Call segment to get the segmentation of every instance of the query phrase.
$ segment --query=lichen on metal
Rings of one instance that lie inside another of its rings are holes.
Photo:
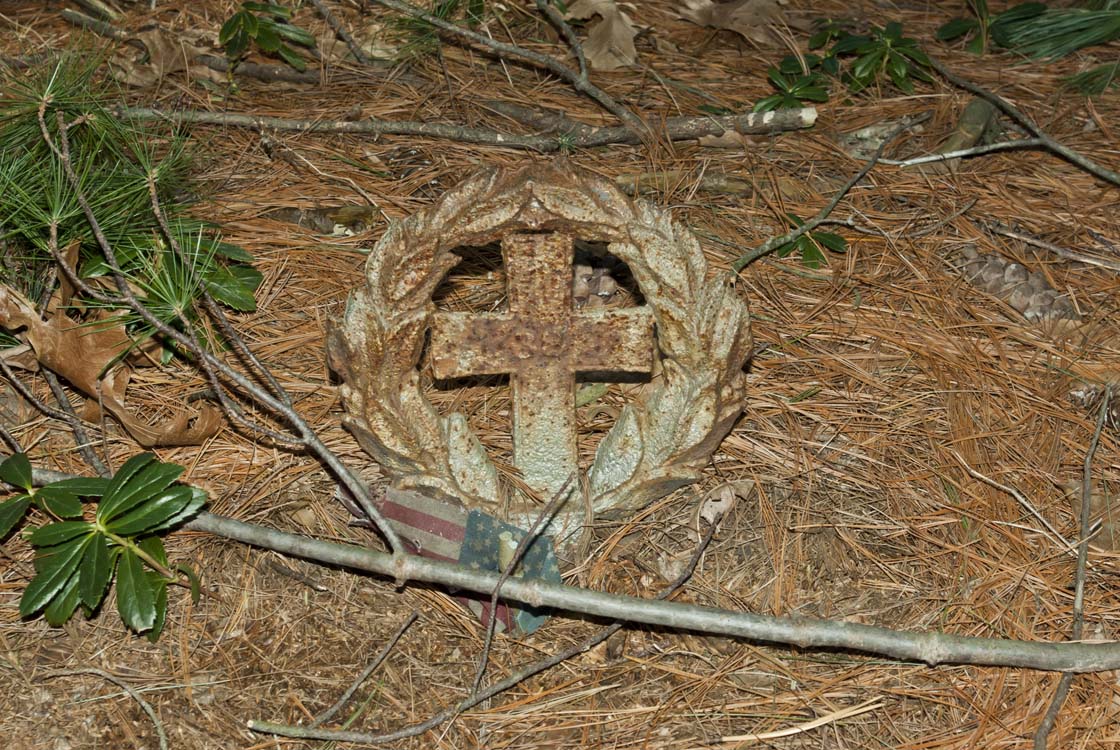
[[[615,516],[634,511],[696,479],[742,410],[745,387],[743,367],[751,347],[747,306],[723,274],[710,278],[703,255],[693,234],[650,204],[627,197],[610,182],[561,161],[512,170],[494,169],[477,173],[426,209],[390,227],[368,258],[366,285],[351,296],[343,320],[328,333],[328,356],[340,378],[346,425],[399,489],[414,489],[505,517],[511,523],[531,525],[542,508],[501,483],[496,469],[462,414],[440,415],[423,393],[417,368],[428,332],[430,362],[438,379],[493,373],[510,374],[513,393],[514,461],[528,487],[547,501],[577,468],[574,378],[578,372],[648,372],[656,352],[661,356],[661,373],[641,401],[624,407],[615,426],[602,440],[583,483],[587,497],[571,492],[547,530],[568,543],[589,520],[584,510]],[[507,275],[508,311],[473,315],[437,311],[431,298],[436,287],[460,258],[455,249],[501,242]],[[609,252],[627,264],[647,303],[637,308],[575,310],[572,297],[574,239],[606,243]]]

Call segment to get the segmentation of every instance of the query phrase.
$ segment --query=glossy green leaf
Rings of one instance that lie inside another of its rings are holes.
[[[222,26],[220,30],[218,39],[219,45],[225,47],[237,34],[242,32],[243,26],[243,13],[239,12],[232,15]]]
[[[22,453],[16,453],[7,457],[0,465],[0,480],[29,491],[33,488],[32,469],[29,461],[26,455]]]
[[[136,632],[143,632],[153,627],[156,617],[156,594],[139,557],[132,550],[126,549],[122,552],[118,565],[116,587],[118,611],[125,624]]]
[[[180,563],[174,568],[189,579],[192,604],[198,604],[201,594],[201,581],[199,575],[190,566]]]
[[[60,590],[51,600],[44,610],[44,617],[51,626],[60,626],[70,619],[78,605],[80,600],[79,591],[79,572],[75,571],[66,581]]]
[[[274,28],[276,32],[282,37],[295,44],[311,49],[317,46],[316,38],[304,29],[290,24],[276,24]]]
[[[289,65],[293,68],[301,72],[305,71],[307,67],[306,62],[302,57],[291,48],[286,45],[282,45],[278,51],[279,56]]]
[[[116,493],[142,469],[157,459],[153,453],[145,452],[131,457],[115,472],[106,490],[103,495],[112,495]]]
[[[26,495],[21,495],[10,499],[0,504],[0,540],[4,539],[25,516],[31,501],[30,497]]]
[[[82,518],[82,504],[79,498],[73,493],[54,484],[41,487],[33,496],[41,503],[44,508],[56,517],[67,519]]]
[[[148,499],[105,524],[107,530],[120,536],[134,536],[148,531],[179,515],[192,499],[192,488],[185,485],[179,485],[166,489],[157,495]]]
[[[111,557],[107,538],[102,534],[98,533],[89,541],[81,562],[79,581],[79,592],[82,601],[88,609],[93,610],[98,606],[103,598],[112,575],[113,561]]]
[[[801,259],[804,266],[814,269],[820,268],[825,262],[825,257],[818,246],[811,241],[803,243],[801,250]]]
[[[109,486],[109,480],[101,477],[74,477],[74,478],[53,482],[45,487],[58,488],[69,492],[80,497],[100,497],[105,494]]]
[[[275,53],[279,50],[281,43],[281,38],[276,29],[277,27],[275,23],[262,21],[259,25],[255,40],[262,51],[269,53]]]
[[[88,540],[91,536],[86,536],[52,548],[36,558],[36,568],[38,573],[25,589],[20,601],[19,610],[21,617],[28,617],[46,606],[63,587],[78,568]]]
[[[191,498],[188,504],[184,506],[180,512],[175,515],[170,517],[163,522],[147,530],[147,533],[160,533],[169,530],[190,519],[205,505],[208,499],[206,492],[200,488],[194,487],[190,487],[191,493]]]
[[[203,278],[207,289],[216,300],[238,311],[249,312],[256,310],[254,292],[260,278],[260,273],[248,266],[234,267],[250,269],[251,274],[246,277],[237,274],[230,268],[223,266],[217,266],[209,271]]]
[[[985,43],[984,36],[978,35],[969,40],[969,41],[966,45],[965,50],[972,54],[979,55],[984,53]]]
[[[184,470],[182,466],[168,463],[150,462],[137,471],[127,482],[106,494],[99,505],[97,513],[98,521],[105,525],[145,501],[157,496],[174,483]]]
[[[286,19],[290,18],[292,14],[291,8],[273,3],[250,2],[242,2],[242,8],[247,11],[262,12],[278,17]]]
[[[816,242],[832,252],[842,253],[846,251],[848,246],[847,241],[843,236],[834,233],[826,232],[817,232],[812,235]]]
[[[210,252],[228,259],[243,263],[252,263],[254,259],[253,255],[238,245],[219,241],[215,241],[204,246],[205,252]]]
[[[49,547],[62,544],[82,535],[92,533],[95,529],[90,523],[83,521],[64,521],[60,522],[49,523],[34,530],[28,537],[29,542],[34,546],[41,547]]]
[[[149,581],[154,592],[155,618],[151,629],[146,636],[150,642],[156,643],[165,626],[168,601],[168,582],[153,571],[148,571]]]
[[[170,564],[161,538],[154,535],[144,537],[137,542],[137,546],[144,552],[165,568],[170,568]]]
[[[951,41],[980,28],[978,23],[975,19],[955,18],[939,27],[936,33],[936,38],[941,41]]]
[[[830,52],[834,55],[850,53],[855,51],[870,41],[870,37],[859,35],[847,35],[837,41]]]

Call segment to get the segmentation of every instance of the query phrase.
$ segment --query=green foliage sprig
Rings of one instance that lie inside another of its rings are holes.
[[[858,92],[878,82],[885,76],[896,87],[906,93],[913,93],[913,79],[928,81],[932,79],[926,71],[930,66],[930,61],[915,39],[903,36],[901,23],[891,22],[882,27],[872,25],[867,34],[855,34],[829,27],[823,36],[820,31],[810,42],[811,48],[814,41],[824,44],[834,39],[828,54],[830,58],[851,57],[856,58],[841,71],[841,77],[852,92]]]
[[[776,248],[774,252],[779,257],[787,257],[795,250],[799,251],[802,264],[807,267],[814,269],[818,268],[826,263],[825,250],[837,253],[847,252],[847,242],[845,238],[835,233],[819,231],[808,231],[799,237]],[[788,212],[786,216],[790,224],[791,229],[797,229],[805,224],[804,220]]]
[[[1120,61],[1099,65],[1077,74],[1070,76],[1064,80],[1065,85],[1089,96],[1099,96],[1110,88],[1120,89]]]
[[[240,10],[232,15],[223,25],[219,33],[219,44],[224,47],[227,57],[234,66],[244,58],[253,43],[265,54],[278,56],[291,67],[301,72],[306,70],[307,63],[297,50],[290,46],[287,41],[310,50],[316,48],[316,40],[308,31],[289,23],[294,12],[289,8],[271,3],[243,2]]]
[[[13,75],[3,82],[0,110],[0,236],[6,249],[0,263],[0,279],[37,301],[56,277],[48,273],[55,263],[51,250],[77,249],[78,275],[95,285],[111,271],[78,198],[85,196],[128,281],[142,301],[165,323],[181,329],[191,327],[204,336],[193,308],[202,284],[222,304],[239,311],[255,310],[254,292],[262,279],[247,251],[219,239],[212,224],[187,216],[189,162],[181,135],[118,119],[110,109],[109,90],[97,81],[98,57],[70,52],[41,74],[25,78]],[[43,123],[56,146],[60,142],[59,115],[66,122],[71,164],[78,178],[76,187],[67,177],[61,161],[45,140],[39,120],[40,106],[44,109]],[[153,332],[136,317],[123,315],[138,343]],[[167,220],[170,237],[165,234],[153,211],[151,193],[153,189]],[[177,257],[170,244],[172,240],[183,249],[183,258]],[[90,300],[84,300],[77,307],[98,306]]]
[[[111,478],[73,478],[34,488],[31,466],[25,454],[12,454],[0,464],[0,479],[23,491],[0,504],[0,539],[4,538],[23,520],[30,509],[34,507],[51,519],[26,535],[36,550],[34,565],[36,575],[24,591],[19,606],[21,617],[30,617],[41,612],[52,626],[68,622],[80,605],[88,617],[97,611],[115,580],[118,613],[125,625],[155,641],[164,627],[167,605],[167,584],[176,581],[160,536],[189,519],[207,502],[205,491],[175,482],[184,470],[180,465],[159,462],[151,453],[131,457]],[[175,568],[189,576],[195,601],[199,595],[198,578],[184,565]],[[99,498],[95,511],[88,513],[80,498]]]
[[[827,77],[819,70],[824,62],[819,55],[809,54],[800,59],[794,56],[786,56],[777,67],[770,67],[767,76],[771,84],[777,89],[776,93],[757,102],[753,109],[756,113],[780,109],[801,107],[804,102],[827,102],[829,94]]]

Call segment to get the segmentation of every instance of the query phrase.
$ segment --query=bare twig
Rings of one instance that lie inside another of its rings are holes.
[[[1089,541],[1092,471],[1092,464],[1109,410],[1112,395],[1111,388],[1105,388],[1094,432],[1084,460],[1081,491],[1080,536],[1075,577],[1075,590],[1073,608],[1072,640],[1082,639],[1084,620],[1084,590]],[[1048,736],[1065,701],[1074,676],[1070,671],[1062,675],[1050,705],[1034,736],[1034,750],[1046,750]]]
[[[312,3],[339,39],[345,43],[358,62],[364,65],[371,64],[371,59],[356,42],[353,37],[345,27],[335,16],[323,0],[311,0]]]
[[[759,247],[735,260],[731,265],[732,270],[736,273],[760,258],[768,255],[787,243],[792,242],[814,229],[826,220],[839,203],[857,183],[865,177],[877,163],[888,145],[899,135],[906,130],[929,119],[931,114],[927,113],[899,125],[888,134],[862,169],[847,182],[818,214],[792,231],[781,236],[772,238]]]
[[[1059,533],[1056,529],[1034,506],[1020,491],[1011,486],[1003,484],[981,473],[975,469],[956,451],[952,451],[952,454],[970,476],[998,490],[1010,495],[1031,515],[1041,523],[1053,541],[1068,554],[1075,554],[1075,547]]]
[[[49,672],[42,676],[47,679],[53,679],[66,676],[91,675],[99,677],[116,685],[128,694],[133,700],[137,702],[149,718],[153,725],[157,735],[160,749],[167,750],[168,742],[163,726],[152,706],[144,699],[136,689],[120,678],[104,670],[93,668],[83,668]]]
[[[1036,149],[1045,145],[1044,140],[1037,138],[1029,138],[1002,142],[935,154],[903,160],[880,159],[881,163],[904,168],[923,164],[941,162],[966,157],[977,156],[995,152],[1011,150]]]
[[[648,133],[645,122],[632,112],[589,81],[585,69],[583,75],[569,68],[553,58],[513,44],[504,43],[447,21],[401,0],[372,0],[378,4],[398,12],[424,21],[446,33],[489,49],[504,57],[520,58],[552,73],[572,86],[576,90],[590,98],[616,117],[640,139]]]
[[[383,662],[407,630],[418,618],[418,611],[413,611],[386,643],[380,652],[336,702],[329,708],[316,716],[309,726],[316,727],[329,720],[349,701],[360,686]]]
[[[290,399],[278,398],[262,389],[242,373],[230,367],[207,350],[190,330],[180,332],[156,317],[140,301],[129,286],[118,261],[114,248],[105,235],[85,193],[81,180],[75,172],[70,156],[67,126],[61,112],[57,113],[59,133],[57,144],[47,127],[45,117],[47,102],[40,104],[38,116],[40,132],[45,142],[58,159],[109,268],[122,301],[155,330],[179,344],[193,355],[215,383],[219,374],[240,388],[257,402],[282,418],[293,428],[300,443],[319,459],[352,494],[389,544],[394,556],[402,554],[404,549],[399,536],[379,511],[366,487],[324,443],[291,404]]]
[[[206,124],[300,132],[333,133],[354,133],[372,135],[417,135],[455,141],[545,152],[640,142],[640,138],[628,127],[589,128],[584,131],[551,135],[524,135],[450,124],[407,121],[392,121],[369,118],[354,121],[308,120],[260,116],[248,114],[186,110],[170,112],[140,107],[121,107],[116,110],[119,117],[144,121],[164,121],[180,124]],[[749,134],[771,133],[812,127],[816,118],[816,109],[809,108],[713,117],[672,117],[658,124],[659,135],[673,141],[697,139],[709,135],[721,135],[728,131]]]
[[[497,623],[497,606],[502,586],[517,568],[528,549],[541,534],[562,504],[568,499],[570,489],[576,478],[574,474],[570,474],[561,487],[542,510],[531,528],[520,540],[509,562],[501,572],[499,579],[490,596],[490,619],[478,665],[472,685],[472,692],[478,692],[488,665],[489,656]]]
[[[550,0],[536,0],[537,8],[561,34],[571,49],[579,67],[579,77],[586,81],[588,77],[588,67],[579,37],[565,19],[553,6]]]
[[[1110,270],[1120,272],[1120,262],[1100,258],[1080,253],[1040,239],[1025,233],[1016,231],[997,222],[984,222],[985,228],[994,233],[1008,238],[1017,240],[1034,247],[1046,250],[1066,260],[1083,263]]]
[[[1046,134],[1037,124],[1018,109],[996,94],[955,74],[934,58],[930,58],[930,64],[938,73],[951,83],[991,103],[1015,121],[1039,141],[1041,147],[1063,158],[1083,170],[1103,180],[1120,186],[1120,174],[1097,164],[1078,152],[1068,147]]]

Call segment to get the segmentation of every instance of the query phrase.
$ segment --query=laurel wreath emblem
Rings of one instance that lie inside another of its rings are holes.
[[[424,395],[417,367],[435,307],[431,299],[436,287],[461,258],[452,251],[463,246],[483,246],[516,231],[564,232],[578,239],[608,243],[608,250],[628,265],[654,316],[663,374],[641,401],[627,406],[601,442],[586,477],[590,506],[596,516],[622,514],[639,508],[696,479],[741,412],[745,394],[744,366],[751,349],[748,307],[723,276],[708,278],[707,264],[695,236],[646,201],[630,199],[611,182],[561,161],[515,169],[491,169],[476,173],[426,209],[392,225],[371,252],[366,266],[367,284],[351,295],[342,321],[328,332],[329,364],[340,376],[345,425],[399,489],[413,489],[520,520],[533,510],[506,497],[496,469],[462,414],[440,415]]]

